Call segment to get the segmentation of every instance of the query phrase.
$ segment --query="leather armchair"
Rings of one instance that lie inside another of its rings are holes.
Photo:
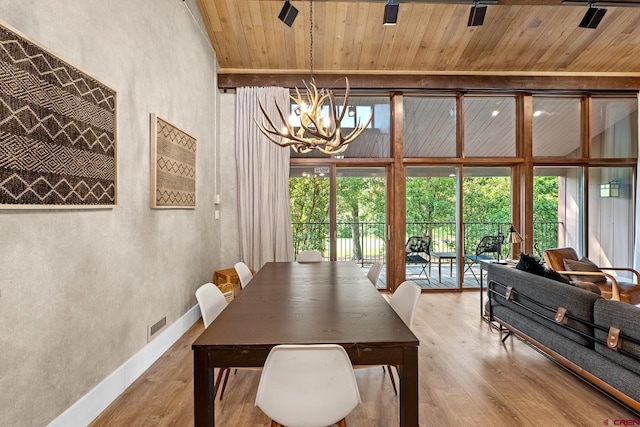
[[[571,281],[571,276],[599,276],[604,278],[605,280],[595,282],[604,298],[620,301],[635,305],[640,303],[640,286],[631,282],[625,281],[615,277],[611,274],[603,271],[570,271],[566,269],[564,262],[566,260],[581,261],[574,249],[569,247],[561,248],[548,249],[543,252],[544,259],[548,267],[561,274]],[[640,273],[634,269],[623,267],[597,267],[602,270],[615,271],[626,271],[631,272],[635,275],[636,283],[640,283]]]

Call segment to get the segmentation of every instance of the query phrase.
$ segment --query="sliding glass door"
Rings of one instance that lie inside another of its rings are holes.
[[[328,167],[306,166],[291,166],[289,183],[290,193],[290,204],[294,246],[294,258],[302,250],[320,250],[326,260],[330,258],[330,247],[329,243],[330,235],[330,183]]]
[[[386,176],[384,168],[336,168],[332,166],[291,166],[290,171],[290,202],[294,243],[294,255],[303,250],[316,249],[321,251],[326,260],[355,261],[366,273],[375,261],[386,263],[386,239],[387,235],[386,214]],[[377,287],[386,288],[384,267]],[[334,172],[336,179],[332,179]]]
[[[384,168],[337,168],[336,175],[336,236],[335,243],[337,260],[353,261],[359,264],[364,271],[368,270],[374,262],[382,262],[386,264],[386,181]],[[386,288],[386,269],[384,267],[376,286],[380,288]]]

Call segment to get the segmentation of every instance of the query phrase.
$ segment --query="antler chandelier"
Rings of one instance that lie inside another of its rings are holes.
[[[298,106],[288,119],[277,104],[275,105],[283,125],[279,128],[269,116],[259,101],[259,105],[264,117],[263,123],[259,123],[254,119],[259,129],[270,141],[283,147],[290,146],[294,152],[303,154],[316,150],[328,155],[343,153],[350,143],[356,139],[369,125],[373,116],[372,112],[365,124],[358,119],[352,131],[344,135],[341,127],[342,121],[348,109],[349,93],[349,80],[345,77],[345,90],[344,101],[341,106],[336,105],[335,96],[332,90],[324,89],[318,89],[313,78],[313,0],[310,0],[310,68],[311,80],[308,86],[303,80],[307,96],[303,98],[296,86],[296,97],[290,95],[290,99]],[[295,126],[297,121],[295,116],[299,117],[300,126],[296,131]]]

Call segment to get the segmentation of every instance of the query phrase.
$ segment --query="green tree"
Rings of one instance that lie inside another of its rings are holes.
[[[350,230],[343,230],[342,237],[351,237],[353,242],[353,250],[351,258],[355,260],[360,260],[364,258],[361,242],[361,223],[366,222],[385,223],[385,191],[384,180],[380,178],[346,177],[337,179],[337,210],[339,214],[338,221],[350,225]]]
[[[325,252],[329,231],[328,227],[329,209],[329,179],[319,177],[297,177],[289,179],[291,219],[294,226],[293,233],[294,237],[294,249],[297,254],[300,250],[315,249]]]
[[[558,218],[558,177],[554,176],[538,176],[534,178],[534,200],[533,204],[534,208],[534,221],[547,222],[557,222]]]
[[[455,221],[455,198],[456,194],[455,185],[455,179],[450,177],[413,177],[407,179],[406,186],[406,190],[407,222],[423,222],[427,223],[432,222],[444,222]]]

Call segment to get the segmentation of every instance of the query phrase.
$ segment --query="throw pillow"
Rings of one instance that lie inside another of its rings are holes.
[[[587,272],[603,272],[600,268],[587,258],[583,256],[579,261],[566,259],[563,262],[566,270],[578,272],[582,271]],[[570,275],[571,279],[574,281],[588,282],[597,283],[606,281],[606,277],[598,275]]]

